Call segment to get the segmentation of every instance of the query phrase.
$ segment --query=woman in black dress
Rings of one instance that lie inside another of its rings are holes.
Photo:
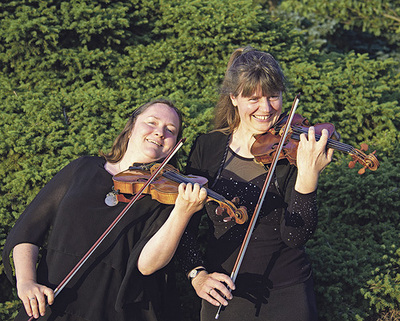
[[[218,304],[224,305],[219,320],[307,321],[316,320],[317,315],[310,262],[305,253],[304,245],[315,231],[317,223],[316,191],[319,174],[332,158],[333,149],[326,149],[328,134],[324,129],[320,141],[316,141],[314,128],[310,126],[308,136],[302,133],[297,153],[297,168],[284,159],[279,161],[234,285],[230,276],[249,223],[241,225],[215,213],[216,205],[206,204],[209,231],[205,257],[197,249],[196,238],[199,215],[194,216],[183,238],[178,257],[196,292],[202,298],[201,321],[215,320]],[[269,168],[254,161],[251,149],[255,135],[267,132],[282,117],[282,95],[285,90],[285,78],[279,65],[272,55],[248,47],[237,49],[231,56],[222,86],[220,98],[216,107],[215,130],[198,138],[191,151],[188,162],[187,173],[208,177],[210,188],[228,199],[240,198],[239,206],[245,206],[250,217],[253,213]]]
[[[171,260],[181,236],[192,214],[201,209],[207,193],[197,184],[181,184],[175,206],[162,204],[147,195],[138,200],[123,217],[55,299],[53,290],[68,274],[125,207],[126,203],[111,202],[115,196],[112,192],[114,175],[127,169],[134,164],[142,166],[164,159],[175,145],[182,131],[182,123],[180,113],[171,102],[161,99],[147,103],[135,110],[123,130],[115,141],[110,152],[99,157],[90,156],[78,158],[65,167],[44,187],[21,215],[8,236],[3,255],[3,259],[9,279],[14,280],[9,258],[12,251],[15,270],[16,288],[24,306],[15,320],[26,320],[31,316],[45,320],[104,321],[165,320],[172,319],[174,313],[165,308],[168,304],[165,294],[165,276],[160,270]]]

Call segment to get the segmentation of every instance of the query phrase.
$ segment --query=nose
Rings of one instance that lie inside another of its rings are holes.
[[[270,100],[266,97],[262,97],[259,101],[259,110],[263,111],[268,112],[272,109],[272,106]]]
[[[155,134],[160,137],[163,138],[165,137],[164,128],[163,128],[159,126],[155,128]]]

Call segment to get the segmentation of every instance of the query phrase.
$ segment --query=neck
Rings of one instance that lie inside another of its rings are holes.
[[[117,163],[119,167],[120,171],[124,171],[128,169],[129,169],[129,168],[133,163],[133,161],[125,159],[127,158],[125,157],[123,157],[120,162]]]
[[[106,162],[106,163],[104,166],[105,168],[110,174],[115,175],[119,173],[128,169],[133,163],[133,161],[129,160],[125,157],[123,157],[119,162],[115,163]]]
[[[253,144],[255,141],[254,135],[248,132],[244,132],[239,129],[237,129],[232,135],[231,142],[230,140],[229,146],[235,153],[243,157],[247,158],[251,158],[255,157],[251,154],[251,148]]]
[[[110,174],[114,176],[115,175],[123,171],[123,170],[120,169],[120,163],[111,163],[107,161],[104,166],[104,167]]]

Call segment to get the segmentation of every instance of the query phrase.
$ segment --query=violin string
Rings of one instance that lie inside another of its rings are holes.
[[[164,171],[163,176],[176,182],[177,183],[186,183],[184,184],[192,183],[193,185],[193,181],[190,180],[190,178],[188,178],[175,172],[171,171],[167,172],[165,172]],[[222,202],[226,202],[226,199],[222,196],[211,190],[207,188],[206,188],[208,196]]]
[[[350,151],[352,148],[351,146],[340,142],[329,138],[328,141],[329,145],[338,150],[348,152],[350,153]],[[299,139],[300,134],[303,133],[307,134],[309,132],[307,131],[297,127],[293,126],[294,131],[292,131],[296,134],[298,134],[298,136],[296,136],[296,139]],[[315,134],[315,137],[319,140],[321,137],[321,135],[317,134]]]
[[[223,204],[229,208],[236,216],[234,221],[239,222],[236,218],[243,218],[243,212],[239,210],[239,211],[236,210],[234,205],[231,204],[226,198],[210,189],[206,188],[207,187],[201,186],[206,189],[207,193],[207,197],[211,198],[211,199],[216,201],[219,202],[219,206],[223,206],[221,207],[224,208]],[[164,172],[162,175],[167,178],[177,183],[184,183],[186,184],[191,183],[195,183],[189,178],[191,177],[186,177],[177,172],[171,171],[167,171],[169,172]],[[245,221],[242,222],[244,223]]]
[[[365,159],[365,154],[360,151],[356,149],[352,146],[329,138],[328,141],[328,147],[330,147],[340,151],[345,152],[351,155],[354,155],[362,159]],[[295,140],[300,140],[300,137],[299,139],[301,133],[306,133],[309,131],[304,130],[300,127],[292,126],[293,131],[292,138],[297,139]],[[316,134],[315,137],[319,140],[321,136],[322,135]]]

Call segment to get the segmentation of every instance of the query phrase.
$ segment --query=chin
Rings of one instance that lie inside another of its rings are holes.
[[[142,154],[143,158],[148,160],[148,162],[156,161],[157,160],[163,157],[161,152],[156,150],[157,149],[150,148],[148,149],[143,150]]]
[[[271,127],[269,126],[270,127],[259,128],[254,131],[254,135],[258,135],[266,133]]]

